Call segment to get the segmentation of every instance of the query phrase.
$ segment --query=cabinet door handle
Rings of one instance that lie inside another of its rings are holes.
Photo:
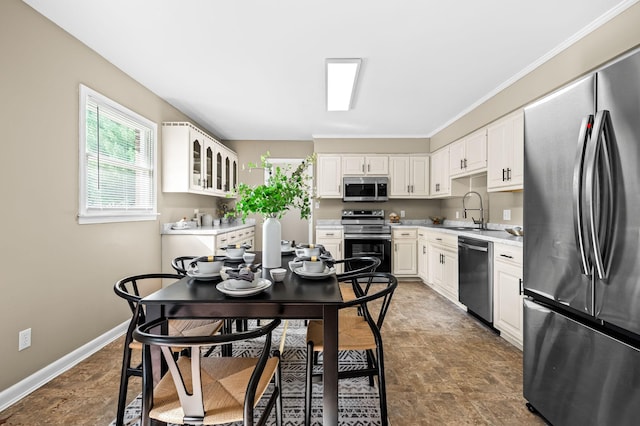
[[[523,286],[523,279],[521,278],[519,278],[519,294],[522,295],[523,295],[524,291]]]
[[[370,164],[367,164],[367,171],[370,171]]]
[[[466,170],[467,166],[467,160],[465,157],[464,162],[464,167]]]
[[[505,177],[505,173],[506,171],[503,167],[502,172],[502,181],[504,182],[506,180]]]
[[[511,169],[509,168],[507,168],[507,180],[511,180]]]
[[[423,254],[426,254],[426,246],[423,245]]]
[[[401,233],[402,236],[408,236],[411,234],[407,232],[404,233]]]
[[[326,236],[334,236],[334,233],[326,233]]]
[[[394,251],[397,252],[397,244],[398,243],[394,244]]]
[[[410,191],[410,187],[411,186],[407,185],[407,193],[411,192]]]
[[[500,257],[509,258],[509,259],[513,259],[513,256],[502,254],[500,254]]]
[[[442,241],[442,238],[436,238],[437,241]]]
[[[414,193],[415,192],[414,189],[414,185],[411,185],[411,192]]]
[[[362,165],[362,171],[364,174],[365,171],[365,167],[363,163]]]

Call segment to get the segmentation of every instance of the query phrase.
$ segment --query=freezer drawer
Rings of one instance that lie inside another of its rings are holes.
[[[524,299],[524,396],[552,425],[637,425],[640,418],[640,351],[635,348],[536,303],[529,299]]]

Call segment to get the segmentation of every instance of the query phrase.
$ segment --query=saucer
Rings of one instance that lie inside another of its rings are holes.
[[[227,287],[227,281],[222,281],[216,285],[217,290],[227,295],[235,297],[245,297],[257,294],[269,288],[272,284],[270,280],[260,278],[256,280],[258,284],[254,287],[246,289],[232,289]]]
[[[213,280],[217,279],[221,277],[220,271],[212,273],[207,274],[203,273],[200,273],[197,269],[189,268],[186,271],[187,276],[194,278],[198,280]]]
[[[293,272],[300,276],[304,278],[313,279],[322,279],[330,276],[335,273],[335,267],[328,268],[327,266],[323,272],[310,272],[304,271],[303,266],[293,268]]]

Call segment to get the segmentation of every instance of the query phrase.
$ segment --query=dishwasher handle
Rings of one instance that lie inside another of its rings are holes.
[[[483,247],[466,244],[467,243],[458,242],[458,247],[466,248],[471,250],[484,252],[488,252],[488,248],[487,247]]]

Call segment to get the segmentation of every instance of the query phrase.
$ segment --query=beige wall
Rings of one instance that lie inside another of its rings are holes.
[[[4,224],[0,246],[3,277],[0,281],[0,331],[2,370],[0,377],[0,392],[120,324],[130,316],[124,302],[113,294],[112,286],[117,279],[126,275],[160,270],[160,248],[159,221],[89,225],[78,225],[76,218],[78,207],[78,116],[79,83],[85,84],[153,121],[186,120],[185,116],[19,0],[2,0],[0,4],[0,56],[2,63],[0,82],[0,115],[2,123],[0,170],[2,208],[0,212],[0,223]],[[203,207],[213,205],[210,197],[159,194],[161,220],[179,218],[183,210],[180,206]],[[20,352],[17,348],[18,331],[32,328],[32,347]]]
[[[239,181],[251,185],[258,185],[264,183],[264,173],[260,170],[249,171],[248,166],[249,163],[260,164],[260,156],[269,152],[271,158],[276,159],[303,159],[313,154],[313,143],[309,141],[230,141],[224,142],[237,153],[240,160]],[[309,222],[297,223],[299,217],[295,217],[293,212],[286,215],[282,222],[282,226],[296,226],[297,230],[290,234],[283,230],[283,237],[294,239],[298,241],[306,241],[305,225]],[[249,218],[254,218],[256,222],[255,248],[259,250],[262,246],[262,233],[261,231],[262,219],[261,215],[250,215]],[[294,236],[290,237],[288,235],[301,235],[298,237]]]

